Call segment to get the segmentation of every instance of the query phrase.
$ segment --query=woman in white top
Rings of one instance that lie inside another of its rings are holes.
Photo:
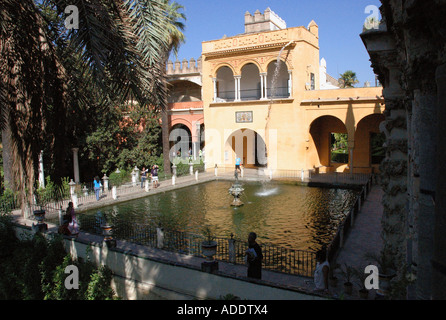
[[[326,254],[324,250],[321,250],[316,253],[316,259],[317,263],[316,268],[314,274],[314,278],[315,290],[317,291],[321,291],[328,292],[328,281],[329,267],[330,269],[329,263],[326,258]]]

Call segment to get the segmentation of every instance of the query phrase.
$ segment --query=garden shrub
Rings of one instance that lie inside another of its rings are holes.
[[[117,299],[110,286],[113,273],[106,267],[95,267],[91,261],[73,260],[71,256],[65,252],[62,238],[59,234],[48,240],[40,233],[19,240],[15,234],[11,216],[4,214],[0,214],[0,244],[3,248],[0,252],[0,300],[82,300],[86,299],[90,300],[97,299],[102,300]],[[79,273],[79,289],[68,289],[64,286],[67,275],[64,270],[69,264],[78,267]]]

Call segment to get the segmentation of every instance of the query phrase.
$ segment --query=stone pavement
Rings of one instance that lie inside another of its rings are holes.
[[[362,270],[371,263],[364,256],[365,253],[379,253],[383,245],[381,237],[381,220],[383,212],[383,207],[381,201],[383,192],[380,186],[374,185],[365,201],[361,210],[356,216],[354,225],[337,257],[336,262],[341,266],[348,265]],[[343,280],[339,270],[335,270],[338,279],[340,279],[337,292],[339,297],[342,295]],[[370,293],[370,299],[375,299],[375,293],[373,289]],[[357,290],[357,284],[354,290]]]
[[[379,252],[382,245],[380,238],[382,209],[381,201],[382,191],[379,186],[374,185],[355,220],[354,224],[337,258],[337,263],[342,265],[345,263],[357,267],[368,265],[363,256],[364,252]],[[177,178],[175,186],[171,181],[162,181],[160,187],[146,192],[139,187],[133,192],[119,195],[117,200],[112,199],[111,194],[106,192],[98,202],[94,197],[86,198],[84,202],[80,202],[78,212],[111,204],[117,201],[125,201],[147,196],[153,194],[217,179],[233,179],[233,172],[222,173],[215,177],[214,172],[210,173],[201,173],[197,181],[194,175]],[[263,270],[261,284],[276,286],[309,294],[309,298],[315,295],[319,297],[349,299],[359,299],[356,287],[352,295],[344,295],[342,285],[343,281],[337,270],[336,274],[340,280],[337,288],[330,288],[328,295],[315,294],[313,290],[313,283],[311,278],[297,276],[271,271]],[[118,241],[118,248],[135,253],[143,254],[153,259],[196,268],[200,268],[204,258],[195,257],[142,246],[123,241]],[[249,281],[258,281],[246,278],[247,268],[243,265],[236,265],[229,263],[219,262],[219,272],[227,276],[239,278]],[[84,241],[98,242],[102,241],[102,237],[85,233],[81,233],[77,239]],[[30,226],[33,221],[20,218],[20,213],[14,212],[21,224]],[[247,171],[241,181],[256,179],[254,172]],[[370,299],[374,299],[374,292],[371,292]],[[53,225],[51,229],[55,231],[57,227]]]

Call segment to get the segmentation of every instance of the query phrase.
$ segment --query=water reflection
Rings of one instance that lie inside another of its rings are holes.
[[[352,206],[357,192],[349,190],[304,187],[289,184],[267,183],[242,183],[245,189],[243,197],[244,207],[234,207],[230,206],[233,199],[227,191],[231,185],[231,181],[215,181],[147,197],[100,209],[107,214],[111,212],[117,217],[131,222],[160,224],[165,228],[199,233],[202,225],[207,223],[216,227],[219,236],[229,237],[231,233],[241,239],[246,239],[249,232],[253,231],[257,233],[259,241],[295,249],[312,250],[317,250],[324,244],[328,244],[335,232],[337,227]],[[85,214],[94,214],[98,211],[92,211]]]

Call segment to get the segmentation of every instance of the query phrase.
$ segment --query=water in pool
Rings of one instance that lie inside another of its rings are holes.
[[[209,224],[215,227],[218,236],[229,237],[231,233],[237,238],[243,240],[247,238],[248,233],[252,231],[257,233],[259,242],[272,244],[293,249],[308,250],[317,250],[323,245],[328,245],[336,231],[337,227],[354,203],[357,192],[352,190],[308,187],[284,183],[243,182],[244,192],[241,199],[245,204],[241,207],[234,207],[230,205],[233,199],[228,190],[232,184],[230,180],[209,182],[106,207],[100,209],[102,212],[120,219],[141,223],[157,223],[161,221],[164,227],[175,230],[199,233],[203,224]],[[95,215],[98,209],[84,212],[88,215]]]

